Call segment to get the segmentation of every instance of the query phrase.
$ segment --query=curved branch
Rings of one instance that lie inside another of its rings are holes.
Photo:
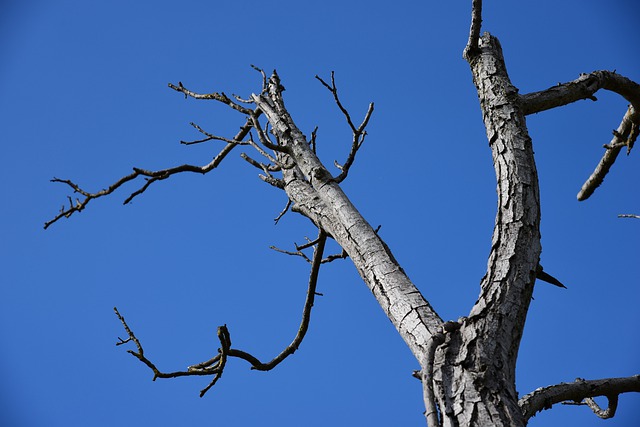
[[[596,380],[586,380],[578,378],[574,383],[566,383],[540,388],[522,397],[518,403],[526,420],[543,410],[550,409],[554,404],[566,401],[581,402],[585,400],[585,404],[589,405],[598,416],[612,417],[615,412],[615,408],[617,404],[617,396],[622,393],[633,392],[640,392],[640,374],[631,377],[611,378]],[[592,397],[605,396],[609,399],[609,408],[603,411],[593,402]]]
[[[562,83],[542,91],[534,92],[520,96],[521,107],[524,114],[529,115],[585,99],[598,100],[593,96],[598,90],[603,89],[617,93],[625,98],[636,110],[640,112],[640,85],[629,79],[613,71],[600,70],[585,74],[581,74],[579,78],[570,82]]]
[[[128,352],[149,367],[154,373],[153,380],[160,378],[173,378],[187,376],[215,376],[212,380],[200,393],[200,398],[212,387],[222,375],[228,357],[234,357],[242,359],[250,363],[253,370],[267,371],[273,369],[286,358],[298,349],[307,332],[310,321],[311,312],[314,302],[319,271],[322,261],[327,235],[324,231],[320,229],[314,251],[309,281],[309,285],[303,311],[300,327],[293,341],[279,354],[270,361],[266,363],[261,362],[258,358],[244,351],[231,348],[231,341],[229,332],[226,325],[218,327],[217,334],[221,344],[216,356],[204,362],[191,366],[185,371],[180,371],[165,373],[161,371],[144,355],[144,351],[140,342],[116,308],[114,310],[128,335],[127,339],[120,338],[116,345],[121,345],[131,342],[135,343],[137,351],[128,350]]]
[[[584,184],[577,196],[579,201],[586,200],[603,181],[606,175],[616,159],[622,147],[627,147],[627,155],[632,148],[638,135],[640,127],[640,85],[625,77],[614,72],[601,70],[586,74],[582,74],[579,78],[571,82],[560,84],[554,87],[541,91],[523,95],[520,98],[522,110],[526,115],[536,113],[584,99],[597,100],[594,95],[598,90],[603,89],[617,93],[623,97],[631,104],[626,112],[618,129],[614,131],[614,137],[610,143],[604,146],[607,150],[594,171]]]

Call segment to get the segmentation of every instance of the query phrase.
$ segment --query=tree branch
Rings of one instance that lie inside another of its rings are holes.
[[[297,334],[291,343],[279,354],[266,364],[262,362],[254,356],[244,351],[231,348],[231,341],[229,332],[226,325],[218,327],[217,334],[221,344],[216,356],[204,362],[188,367],[187,371],[179,371],[167,373],[162,372],[144,355],[144,351],[140,342],[116,308],[114,310],[128,335],[127,339],[120,338],[116,345],[121,345],[133,341],[138,351],[131,350],[127,351],[150,368],[154,373],[153,380],[160,378],[173,378],[185,376],[214,376],[210,383],[199,393],[201,398],[209,389],[214,386],[223,373],[228,357],[234,357],[242,359],[252,364],[251,369],[265,371],[273,369],[286,358],[297,350],[305,337],[310,321],[311,311],[317,294],[316,290],[318,277],[327,236],[325,232],[320,230],[313,256],[307,293],[300,325]]]
[[[469,62],[473,56],[479,52],[479,40],[482,21],[482,0],[472,0],[472,15],[468,41],[463,53],[463,58]]]
[[[348,124],[352,131],[353,137],[350,151],[344,164],[340,165],[334,160],[334,164],[341,172],[338,176],[334,178],[335,182],[340,183],[347,177],[349,170],[355,159],[355,155],[363,143],[367,134],[365,130],[374,109],[374,104],[370,102],[368,109],[362,122],[358,127],[355,126],[348,112],[341,103],[335,82],[334,73],[332,70],[331,75],[331,85],[327,84],[323,79],[316,75],[316,79],[320,81],[332,94],[337,105],[342,112],[346,119]],[[315,147],[315,132],[312,133],[314,145]]]
[[[213,140],[219,140],[230,144],[243,145],[250,145],[248,141],[235,140],[211,134],[203,130],[200,126],[193,122],[189,124],[201,133],[206,136],[205,138],[198,140],[189,141],[185,141],[181,140],[180,143],[184,145],[192,145]]]
[[[542,91],[521,95],[520,100],[522,110],[525,115],[536,113],[585,99],[598,100],[593,96],[598,90],[603,89],[617,93],[622,96],[633,105],[636,111],[640,111],[640,85],[614,71],[601,70],[586,74],[581,74],[579,78],[570,82],[562,83]]]
[[[554,404],[567,401],[579,402],[586,401],[582,404],[589,405],[597,416],[610,418],[614,415],[617,402],[617,396],[622,393],[631,392],[640,392],[640,374],[631,377],[611,378],[596,380],[586,380],[578,378],[574,383],[566,383],[540,388],[522,397],[518,403],[524,415],[527,420],[542,410],[550,409]],[[610,402],[608,410],[603,411],[595,403],[592,398],[599,396],[606,396]]]
[[[638,125],[640,122],[640,109],[636,110],[631,104],[627,110],[617,130],[613,131],[613,138],[608,146],[605,145],[606,150],[598,164],[592,173],[582,186],[577,196],[578,201],[584,201],[592,195],[596,188],[601,185],[605,177],[614,163],[623,146],[627,146],[628,151],[632,148],[638,134]]]
[[[244,139],[252,127],[253,123],[251,119],[247,119],[247,122],[241,127],[239,132],[234,137],[231,142],[227,143],[211,162],[202,166],[198,166],[186,164],[162,170],[152,171],[134,167],[132,173],[123,177],[107,188],[97,192],[92,193],[84,190],[77,184],[70,180],[65,180],[54,177],[50,182],[58,182],[66,184],[74,190],[74,193],[78,193],[84,196],[84,200],[76,199],[75,203],[68,196],[69,204],[68,208],[63,204],[58,214],[52,220],[45,222],[44,227],[46,229],[51,225],[63,217],[68,218],[73,214],[84,210],[90,201],[110,194],[126,183],[134,180],[140,176],[146,177],[146,183],[127,197],[122,204],[128,204],[132,199],[146,191],[149,186],[155,182],[166,179],[175,174],[186,172],[192,172],[205,174],[216,168],[232,150],[238,145],[236,141],[240,141]],[[253,113],[256,117],[260,115],[262,111],[258,110]]]
[[[173,89],[184,94],[185,98],[190,97],[201,100],[215,100],[222,103],[227,105],[236,110],[246,115],[251,114],[252,110],[245,107],[231,100],[224,92],[218,93],[217,92],[206,94],[202,94],[194,92],[189,90],[183,86],[182,82],[179,82],[178,86],[168,82],[168,86]]]
[[[618,217],[621,218],[631,218],[640,219],[640,215],[634,214],[619,214]]]
[[[594,95],[598,90],[603,89],[614,92],[622,96],[631,104],[626,112],[618,129],[614,131],[614,137],[610,143],[604,146],[607,150],[594,171],[584,184],[577,196],[578,200],[582,201],[587,199],[603,181],[606,175],[616,159],[622,147],[627,147],[628,155],[638,136],[640,125],[640,85],[625,77],[614,72],[601,70],[582,75],[576,80],[558,85],[542,91],[527,94],[520,97],[521,107],[525,115],[536,113],[584,99],[597,100]]]
[[[308,218],[331,237],[344,249],[380,305],[419,361],[423,363],[423,355],[429,338],[443,322],[408,277],[390,251],[371,226],[361,215],[316,155],[305,137],[295,124],[284,104],[279,76],[274,72],[269,80],[267,93],[261,96],[252,95],[257,107],[261,109],[272,126],[272,133],[277,137],[280,144],[288,147],[290,151],[288,155],[294,166],[282,170],[286,193],[292,202],[292,211],[300,213]]]

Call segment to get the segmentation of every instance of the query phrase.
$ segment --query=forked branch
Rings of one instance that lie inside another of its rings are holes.
[[[116,345],[121,345],[131,342],[135,343],[137,349],[127,351],[151,369],[154,373],[153,381],[159,378],[173,378],[187,376],[214,376],[211,381],[200,393],[201,398],[215,384],[222,375],[228,358],[233,357],[242,359],[252,364],[251,369],[266,371],[273,369],[286,358],[297,350],[305,337],[310,321],[311,311],[317,294],[316,290],[318,277],[327,236],[321,229],[314,250],[306,299],[303,310],[302,319],[297,334],[291,343],[279,354],[270,361],[264,363],[254,356],[241,350],[231,348],[231,341],[229,332],[226,325],[218,327],[217,335],[221,345],[216,356],[204,362],[188,367],[186,371],[178,371],[166,373],[161,371],[144,355],[144,351],[140,342],[116,308],[114,310],[128,335],[127,339],[120,338]]]
[[[335,82],[334,73],[332,70],[331,75],[331,84],[326,83],[323,79],[316,75],[316,79],[320,81],[332,94],[337,105],[345,117],[348,124],[352,131],[353,137],[350,151],[345,162],[341,165],[335,160],[334,164],[341,172],[338,176],[334,178],[335,182],[340,183],[347,177],[349,170],[355,159],[357,152],[362,145],[367,134],[365,129],[369,121],[374,109],[374,104],[370,102],[368,109],[362,122],[357,128],[354,124],[349,113],[343,105],[339,97],[337,88]]]
[[[46,229],[51,225],[63,217],[68,218],[73,214],[84,210],[90,201],[110,194],[126,183],[134,180],[140,176],[144,176],[146,181],[140,188],[129,195],[122,204],[127,204],[132,201],[135,197],[145,192],[150,185],[157,181],[166,179],[173,175],[184,172],[192,172],[205,174],[216,168],[232,150],[238,144],[234,141],[240,141],[244,139],[252,127],[252,122],[249,118],[246,123],[242,126],[240,130],[234,137],[232,142],[227,143],[217,155],[208,164],[201,166],[186,164],[166,169],[151,171],[144,169],[134,167],[132,173],[123,177],[107,188],[97,192],[90,192],[86,191],[73,181],[55,178],[50,181],[63,183],[72,188],[74,192],[83,196],[83,199],[77,198],[74,203],[68,196],[69,206],[63,205],[58,214],[52,220],[45,222],[44,227]],[[257,110],[254,114],[259,115],[261,111]]]

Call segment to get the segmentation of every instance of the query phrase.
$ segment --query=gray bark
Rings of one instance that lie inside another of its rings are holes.
[[[396,260],[387,246],[358,211],[314,153],[305,137],[295,124],[284,105],[279,77],[274,73],[270,79],[267,93],[263,95],[253,95],[253,100],[270,122],[279,145],[285,149],[278,155],[283,164],[295,164],[290,169],[283,169],[284,189],[292,202],[292,209],[307,217],[317,226],[325,230],[349,255],[361,276],[389,318],[418,360],[424,365],[424,357],[429,338],[443,322],[407,276]]]
[[[522,96],[510,82],[499,41],[487,33],[479,37],[481,0],[474,0],[471,33],[464,55],[470,65],[480,104],[497,180],[498,206],[486,273],[480,283],[480,294],[468,317],[445,323],[408,277],[382,239],[358,211],[340,187],[353,160],[372,107],[361,127],[356,129],[340,102],[334,85],[323,84],[331,91],[354,132],[354,144],[340,175],[334,178],[317,157],[312,146],[295,124],[284,104],[280,79],[276,73],[264,81],[263,91],[242,102],[255,104],[253,111],[218,93],[202,95],[187,90],[182,84],[169,86],[187,96],[221,102],[247,116],[247,122],[232,140],[207,134],[208,138],[227,141],[227,145],[213,161],[202,167],[186,165],[158,171],[138,169],[98,193],[88,193],[71,181],[54,179],[67,185],[86,198],[63,209],[45,227],[84,208],[93,199],[110,194],[124,183],[142,176],[149,180],[126,201],[142,193],[153,183],[183,172],[210,173],[237,144],[250,144],[271,163],[263,165],[245,156],[246,160],[265,172],[264,180],[286,192],[293,210],[310,219],[320,232],[313,263],[309,292],[312,296],[326,236],[334,239],[351,259],[360,275],[419,363],[427,421],[430,426],[524,426],[535,413],[563,400],[585,400],[599,417],[609,417],[614,415],[619,392],[640,391],[640,377],[579,382],[540,389],[518,400],[515,371],[519,347],[537,273],[543,280],[540,264],[540,206],[538,180],[532,145],[526,126],[526,115],[587,98],[600,88],[616,91],[632,102],[603,159],[604,166],[596,171],[588,183],[587,193],[597,187],[623,145],[630,151],[639,132],[640,86],[614,73],[596,72],[581,76],[578,80],[543,91]],[[310,299],[299,334],[294,343],[272,362],[264,364],[249,354],[232,348],[229,333],[224,326],[220,333],[221,349],[218,356],[181,372],[162,373],[143,354],[142,346],[121,316],[117,313],[130,338],[119,343],[135,342],[138,351],[131,353],[154,370],[155,377],[164,378],[192,375],[216,375],[206,392],[221,376],[227,357],[238,357],[250,362],[255,369],[269,369],[295,351],[305,333],[313,299]],[[603,395],[609,399],[609,407],[602,411],[590,398]],[[271,127],[272,141],[258,120],[263,114]],[[259,142],[245,140],[252,129],[258,134]],[[270,174],[276,171],[281,171],[281,179]],[[428,292],[428,283],[422,289]]]
[[[518,92],[509,80],[498,40],[486,33],[480,40],[479,49],[470,58],[470,64],[478,94],[497,178],[498,208],[486,276],[482,279],[480,296],[459,330],[449,335],[445,344],[436,354],[435,383],[444,426],[519,426],[527,424],[519,407],[515,383],[515,365],[527,311],[531,297],[541,250],[539,224],[540,218],[538,181],[531,140],[528,134],[524,115],[520,108]]]

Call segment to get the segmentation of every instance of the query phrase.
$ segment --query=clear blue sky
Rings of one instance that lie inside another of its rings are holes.
[[[345,158],[351,135],[329,95],[313,77],[334,71],[345,103],[359,119],[370,101],[377,103],[367,139],[344,187],[362,213],[380,232],[410,276],[445,320],[466,315],[477,297],[488,254],[496,204],[494,171],[470,71],[461,56],[468,32],[471,1],[325,1],[320,3],[244,1],[7,1],[0,15],[0,121],[2,132],[0,275],[0,426],[87,426],[182,425],[283,426],[424,425],[420,383],[409,375],[418,365],[347,260],[323,268],[310,332],[298,352],[270,373],[252,372],[244,361],[232,360],[220,382],[203,400],[197,397],[207,378],[151,381],[151,372],[114,343],[124,332],[111,309],[117,305],[144,344],[147,355],[165,370],[177,370],[210,357],[217,351],[216,326],[227,323],[235,346],[268,360],[289,343],[297,331],[308,275],[306,263],[268,250],[269,244],[287,248],[315,233],[309,222],[290,213],[275,227],[272,220],[284,206],[285,196],[258,180],[256,171],[234,155],[218,170],[208,176],[184,175],[156,184],[129,206],[120,204],[136,186],[127,186],[107,199],[93,201],[85,211],[43,232],[42,223],[54,216],[70,191],[62,185],[48,182],[53,176],[73,179],[92,191],[105,187],[135,167],[162,168],[183,163],[206,164],[220,147],[219,143],[185,148],[178,141],[200,136],[187,124],[193,120],[210,132],[231,137],[244,119],[218,104],[186,100],[166,86],[179,81],[198,92],[225,91],[245,96],[259,89],[259,77],[248,64],[279,70],[290,110],[304,133],[318,125],[318,151],[327,164]],[[563,381],[632,375],[639,372],[640,220],[617,219],[619,213],[640,213],[640,153],[621,157],[603,185],[588,202],[577,203],[575,195],[596,164],[627,106],[624,99],[602,92],[597,103],[586,101],[528,118],[541,179],[543,266],[568,285],[568,290],[537,284],[521,348],[517,378],[519,394]],[[577,78],[580,73],[609,68],[640,82],[638,7],[633,1],[564,0],[523,2],[485,1],[483,29],[500,37],[513,83],[525,93]],[[614,421],[600,421],[586,407],[558,407],[532,418],[530,426],[633,426],[640,420],[640,396],[624,395]]]

